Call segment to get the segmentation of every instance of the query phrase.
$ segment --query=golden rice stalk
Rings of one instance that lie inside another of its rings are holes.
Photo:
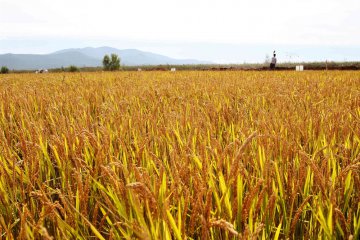
[[[223,219],[218,219],[220,220],[211,220],[210,223],[210,227],[218,227],[223,229],[227,231],[233,235],[236,236],[240,236],[240,233],[237,232],[232,224]]]
[[[143,183],[139,182],[134,182],[126,185],[126,187],[133,190],[140,196],[145,199],[149,200],[149,202],[150,206],[153,211],[156,211],[157,207],[157,202],[154,196],[147,186]]]
[[[296,212],[296,213],[292,221],[290,229],[290,235],[294,232],[296,224],[304,208],[309,201],[312,197],[313,196],[308,196],[303,202],[300,206]]]
[[[346,220],[344,215],[341,211],[340,209],[336,208],[335,207],[335,212],[338,217],[339,217],[341,226],[343,231],[344,231],[345,237],[347,237],[349,235],[348,230],[348,228]]]

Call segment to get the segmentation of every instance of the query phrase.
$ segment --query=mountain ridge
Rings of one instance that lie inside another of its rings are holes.
[[[63,49],[47,54],[11,54],[13,53],[0,54],[0,66],[6,66],[10,69],[19,70],[33,70],[43,68],[49,68],[47,69],[65,67],[72,65],[80,67],[97,67],[102,65],[102,59],[105,54],[110,54],[114,53],[120,56],[122,66],[123,65],[130,66],[153,65],[159,65],[166,64],[173,65],[196,64],[207,64],[212,62],[202,61],[194,59],[177,59],[155,53],[133,49],[119,49],[105,46],[96,48],[92,47],[76,48]]]

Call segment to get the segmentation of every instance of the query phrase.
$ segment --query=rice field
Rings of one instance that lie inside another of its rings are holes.
[[[217,72],[184,71],[180,72],[118,72],[38,74],[18,74],[0,75],[0,239],[327,239],[360,239],[360,71],[271,72],[241,71]]]

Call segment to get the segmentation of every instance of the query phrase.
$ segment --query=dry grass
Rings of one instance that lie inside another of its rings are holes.
[[[360,224],[360,72],[141,72],[122,72],[116,73],[35,74],[15,74],[0,76],[0,237],[6,239],[134,239],[235,239],[312,239],[317,238],[338,239],[359,239]]]

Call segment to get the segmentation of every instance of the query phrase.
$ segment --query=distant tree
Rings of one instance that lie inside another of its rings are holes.
[[[9,73],[9,69],[5,66],[2,66],[0,72],[1,74],[5,74]]]
[[[110,68],[110,61],[111,63],[110,58],[108,55],[105,55],[102,62],[103,64],[103,66],[104,70],[108,71]]]
[[[73,65],[69,66],[68,71],[71,72],[78,72],[79,70],[80,69],[76,66]]]
[[[111,70],[119,70],[120,68],[120,57],[119,59],[118,55],[114,54],[111,54]]]
[[[112,71],[119,70],[120,68],[120,58],[115,54],[111,54],[110,58],[109,55],[105,55],[103,59],[103,66],[104,70],[108,71]]]

